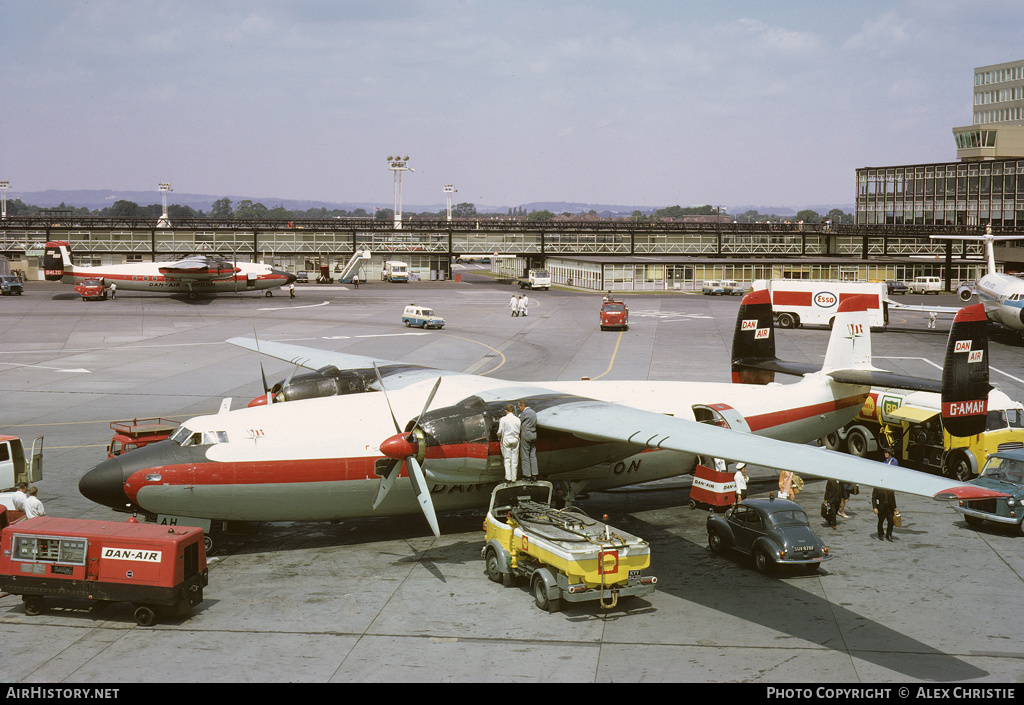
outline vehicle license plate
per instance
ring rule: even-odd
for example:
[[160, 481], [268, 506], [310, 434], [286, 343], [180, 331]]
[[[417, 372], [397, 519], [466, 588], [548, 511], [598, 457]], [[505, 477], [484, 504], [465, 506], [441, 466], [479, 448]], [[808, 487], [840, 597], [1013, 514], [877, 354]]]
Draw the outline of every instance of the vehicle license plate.
[[807, 552], [813, 550], [813, 546], [798, 546], [793, 548], [794, 551], [802, 551]]

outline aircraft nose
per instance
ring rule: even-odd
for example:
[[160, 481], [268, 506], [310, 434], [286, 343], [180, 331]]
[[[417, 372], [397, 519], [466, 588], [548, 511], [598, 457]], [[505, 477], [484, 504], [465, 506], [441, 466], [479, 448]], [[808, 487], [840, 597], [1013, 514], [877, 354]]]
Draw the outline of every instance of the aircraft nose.
[[100, 463], [84, 475], [79, 481], [79, 490], [82, 495], [96, 503], [116, 509], [123, 510], [131, 503], [124, 490], [124, 476], [122, 466], [118, 458], [110, 458]]
[[279, 276], [285, 277], [286, 280], [285, 285], [293, 283], [297, 278], [295, 274], [281, 270], [272, 270], [272, 273]]

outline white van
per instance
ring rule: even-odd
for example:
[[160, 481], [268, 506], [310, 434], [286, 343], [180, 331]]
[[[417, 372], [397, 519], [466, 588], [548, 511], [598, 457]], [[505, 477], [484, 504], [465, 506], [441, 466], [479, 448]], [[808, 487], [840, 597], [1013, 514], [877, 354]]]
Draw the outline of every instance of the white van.
[[909, 291], [912, 293], [930, 293], [939, 294], [942, 290], [942, 282], [941, 278], [933, 276], [919, 276], [909, 283]]
[[384, 260], [381, 275], [382, 281], [393, 282], [409, 282], [409, 271], [408, 266], [405, 262], [396, 260]]

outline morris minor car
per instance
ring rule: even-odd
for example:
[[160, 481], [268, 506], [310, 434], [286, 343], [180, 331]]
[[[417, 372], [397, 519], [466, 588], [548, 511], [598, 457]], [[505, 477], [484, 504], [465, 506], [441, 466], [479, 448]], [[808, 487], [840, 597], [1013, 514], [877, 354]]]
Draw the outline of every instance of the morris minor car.
[[1024, 450], [1017, 449], [997, 452], [990, 455], [978, 477], [969, 483], [987, 489], [1006, 493], [1007, 496], [977, 500], [962, 500], [956, 508], [969, 525], [976, 526], [988, 521], [1008, 526], [1016, 536], [1024, 536], [1024, 456]]
[[769, 574], [776, 566], [799, 565], [809, 572], [816, 572], [823, 561], [831, 559], [828, 548], [810, 528], [807, 516], [801, 506], [787, 499], [745, 499], [723, 515], [711, 514], [707, 520], [708, 543], [711, 550], [717, 554], [732, 549], [751, 556], [757, 571]]

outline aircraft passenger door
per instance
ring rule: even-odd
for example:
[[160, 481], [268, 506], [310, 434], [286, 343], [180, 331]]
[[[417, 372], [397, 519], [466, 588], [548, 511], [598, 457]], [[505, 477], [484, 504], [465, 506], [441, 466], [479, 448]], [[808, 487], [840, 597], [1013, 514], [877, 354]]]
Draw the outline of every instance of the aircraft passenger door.
[[692, 409], [696, 421], [744, 432], [750, 432], [749, 426], [741, 414], [729, 404], [693, 405]]

